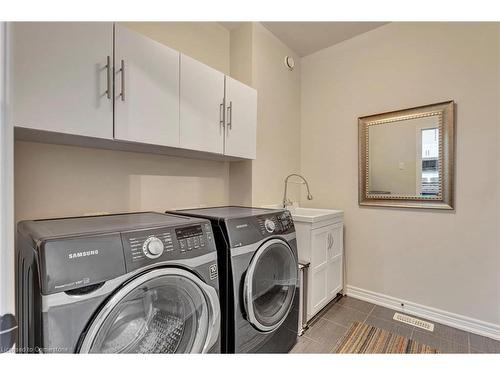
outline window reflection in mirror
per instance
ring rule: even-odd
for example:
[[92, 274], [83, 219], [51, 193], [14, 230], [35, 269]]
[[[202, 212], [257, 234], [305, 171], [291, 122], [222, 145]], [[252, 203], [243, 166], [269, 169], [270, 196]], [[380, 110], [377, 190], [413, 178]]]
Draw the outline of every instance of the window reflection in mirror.
[[421, 156], [418, 162], [421, 167], [418, 175], [421, 177], [420, 182], [417, 186], [417, 195], [428, 196], [437, 196], [439, 193], [439, 128], [429, 128], [427, 129], [422, 129], [419, 139], [421, 143]]

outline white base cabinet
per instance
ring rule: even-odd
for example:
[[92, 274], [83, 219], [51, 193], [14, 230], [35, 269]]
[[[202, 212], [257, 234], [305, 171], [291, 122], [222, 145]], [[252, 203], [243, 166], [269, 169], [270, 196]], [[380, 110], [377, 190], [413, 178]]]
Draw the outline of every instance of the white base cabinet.
[[307, 317], [309, 321], [312, 318], [333, 299], [337, 294], [343, 290], [343, 265], [344, 259], [343, 252], [344, 248], [343, 243], [343, 214], [339, 213], [335, 217], [325, 221], [315, 222], [306, 222], [294, 221], [297, 235], [297, 240], [299, 260], [303, 262], [309, 262], [307, 301]]

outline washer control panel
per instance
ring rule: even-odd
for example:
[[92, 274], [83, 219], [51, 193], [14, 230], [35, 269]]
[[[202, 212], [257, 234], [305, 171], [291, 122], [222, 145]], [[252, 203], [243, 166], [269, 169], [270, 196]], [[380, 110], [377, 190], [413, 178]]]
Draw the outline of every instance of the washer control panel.
[[130, 249], [131, 261], [134, 262], [143, 260], [147, 258], [152, 259], [158, 258], [165, 253], [173, 251], [174, 247], [171, 231], [163, 231], [159, 232], [155, 231], [155, 233], [147, 232], [130, 232], [123, 235], [127, 237], [125, 242], [128, 243]]
[[294, 229], [293, 219], [288, 211], [284, 211], [279, 213], [271, 215], [261, 216], [257, 217], [257, 221], [260, 231], [262, 235], [277, 234], [281, 234], [286, 233]]
[[173, 259], [182, 259], [194, 257], [216, 250], [211, 225], [208, 221], [185, 226], [180, 226], [169, 228], [160, 228], [134, 231], [122, 233], [122, 240], [124, 247], [126, 264], [128, 270], [136, 269], [147, 265], [153, 262], [166, 261]]

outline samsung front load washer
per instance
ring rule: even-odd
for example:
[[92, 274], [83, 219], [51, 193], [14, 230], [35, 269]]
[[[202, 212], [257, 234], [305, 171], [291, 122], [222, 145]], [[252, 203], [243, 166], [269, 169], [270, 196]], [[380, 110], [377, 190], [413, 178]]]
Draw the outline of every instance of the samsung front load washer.
[[299, 289], [296, 235], [291, 214], [286, 210], [277, 210], [229, 206], [175, 211], [179, 214], [211, 220], [218, 251], [219, 274], [223, 320], [222, 332], [223, 340], [223, 351], [231, 353], [286, 353], [296, 344], [298, 329]]
[[210, 223], [206, 220], [154, 213], [126, 214], [29, 221], [21, 222], [18, 226], [17, 259], [17, 310], [19, 325], [18, 352], [119, 353], [193, 353], [220, 352], [220, 310], [216, 250]]

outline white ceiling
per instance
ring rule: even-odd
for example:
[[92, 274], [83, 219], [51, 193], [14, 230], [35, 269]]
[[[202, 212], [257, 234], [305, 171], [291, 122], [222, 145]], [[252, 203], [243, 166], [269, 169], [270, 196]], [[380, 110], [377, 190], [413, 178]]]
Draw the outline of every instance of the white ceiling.
[[[262, 22], [262, 24], [290, 48], [301, 56], [305, 56], [348, 39], [386, 24], [388, 22]], [[238, 27], [243, 22], [220, 22], [223, 26], [230, 30]]]

